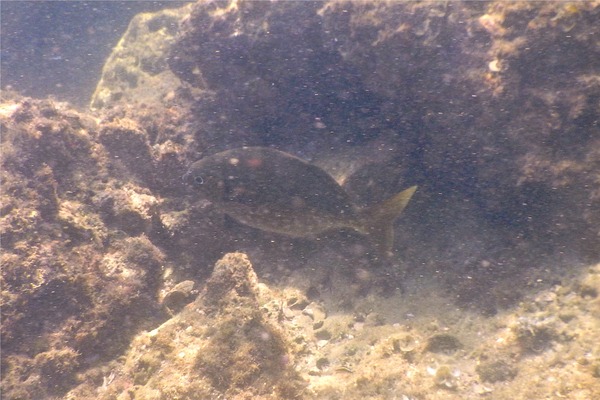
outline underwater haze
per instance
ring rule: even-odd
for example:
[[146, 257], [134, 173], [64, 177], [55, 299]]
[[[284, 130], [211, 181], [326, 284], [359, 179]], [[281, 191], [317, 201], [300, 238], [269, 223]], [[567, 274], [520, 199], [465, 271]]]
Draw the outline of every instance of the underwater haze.
[[324, 0], [326, 1], [7, 1], [0, 3], [1, 255], [1, 392], [5, 399], [518, 399], [600, 399], [600, 183], [600, 1], [557, 2]]
[[187, 3], [183, 1], [9, 1], [1, 5], [0, 22], [2, 31], [0, 65], [2, 69], [2, 88], [10, 87], [22, 94], [38, 98], [52, 96], [60, 100], [68, 101], [78, 106], [86, 106], [97, 82], [104, 62], [125, 31], [132, 17], [138, 13], [160, 10], [169, 7], [177, 7]]

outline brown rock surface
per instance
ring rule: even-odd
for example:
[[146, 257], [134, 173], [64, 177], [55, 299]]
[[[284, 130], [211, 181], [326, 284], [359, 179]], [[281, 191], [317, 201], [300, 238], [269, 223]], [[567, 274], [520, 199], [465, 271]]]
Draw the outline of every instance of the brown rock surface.
[[[115, 182], [106, 150], [96, 141], [97, 124], [90, 116], [73, 111], [66, 104], [18, 98], [2, 103], [3, 156], [2, 161], [2, 217], [0, 225], [3, 242], [2, 263], [2, 392], [9, 398], [40, 398], [59, 395], [77, 381], [76, 373], [97, 358], [105, 359], [113, 357], [125, 348], [132, 333], [161, 316], [152, 292], [158, 289], [157, 276], [164, 261], [164, 254], [146, 237], [151, 229], [141, 229], [135, 236], [124, 237], [111, 227], [93, 201], [95, 193], [110, 191]], [[139, 210], [131, 209], [141, 219], [145, 218]]]

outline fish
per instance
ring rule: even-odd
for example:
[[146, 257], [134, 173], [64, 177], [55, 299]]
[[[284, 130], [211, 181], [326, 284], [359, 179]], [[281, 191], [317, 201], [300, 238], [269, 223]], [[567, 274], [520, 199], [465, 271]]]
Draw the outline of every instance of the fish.
[[202, 158], [191, 165], [183, 178], [184, 182], [193, 187], [200, 196], [213, 204], [221, 212], [244, 224], [261, 230], [293, 237], [316, 237], [324, 232], [349, 228], [367, 237], [379, 254], [391, 256], [394, 243], [394, 223], [405, 208], [416, 191], [418, 186], [412, 186], [384, 201], [371, 207], [358, 207], [353, 203], [349, 194], [324, 170], [296, 156], [269, 147], [244, 147], [228, 150]]

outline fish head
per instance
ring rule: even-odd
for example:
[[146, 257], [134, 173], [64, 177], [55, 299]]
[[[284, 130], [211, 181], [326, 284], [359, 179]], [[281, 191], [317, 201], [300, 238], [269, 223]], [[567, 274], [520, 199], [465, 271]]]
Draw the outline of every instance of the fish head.
[[205, 160], [201, 160], [192, 164], [183, 178], [184, 183], [192, 187], [204, 198], [211, 201], [220, 201], [223, 197], [225, 193], [225, 185], [227, 177], [227, 173], [223, 169], [221, 165], [212, 163]]
[[256, 202], [257, 190], [262, 190], [269, 185], [270, 170], [261, 169], [264, 159], [252, 154], [246, 154], [242, 151], [232, 150], [204, 158], [192, 164], [184, 178], [185, 182], [195, 188], [201, 196], [218, 205], [244, 204]]

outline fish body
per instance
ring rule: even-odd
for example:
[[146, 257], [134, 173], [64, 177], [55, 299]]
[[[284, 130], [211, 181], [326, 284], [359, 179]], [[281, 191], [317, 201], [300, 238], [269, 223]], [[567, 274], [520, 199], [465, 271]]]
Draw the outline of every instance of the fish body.
[[356, 207], [342, 187], [325, 171], [297, 157], [271, 148], [255, 147], [246, 147], [229, 150], [206, 157], [192, 164], [184, 179], [198, 190], [201, 195], [213, 203], [220, 210], [242, 223], [262, 230], [274, 232], [293, 237], [310, 237], [329, 230], [350, 228], [370, 237], [380, 251], [390, 252], [393, 244], [393, 221], [402, 211], [416, 190], [416, 186], [410, 188], [375, 207], [362, 209]]

